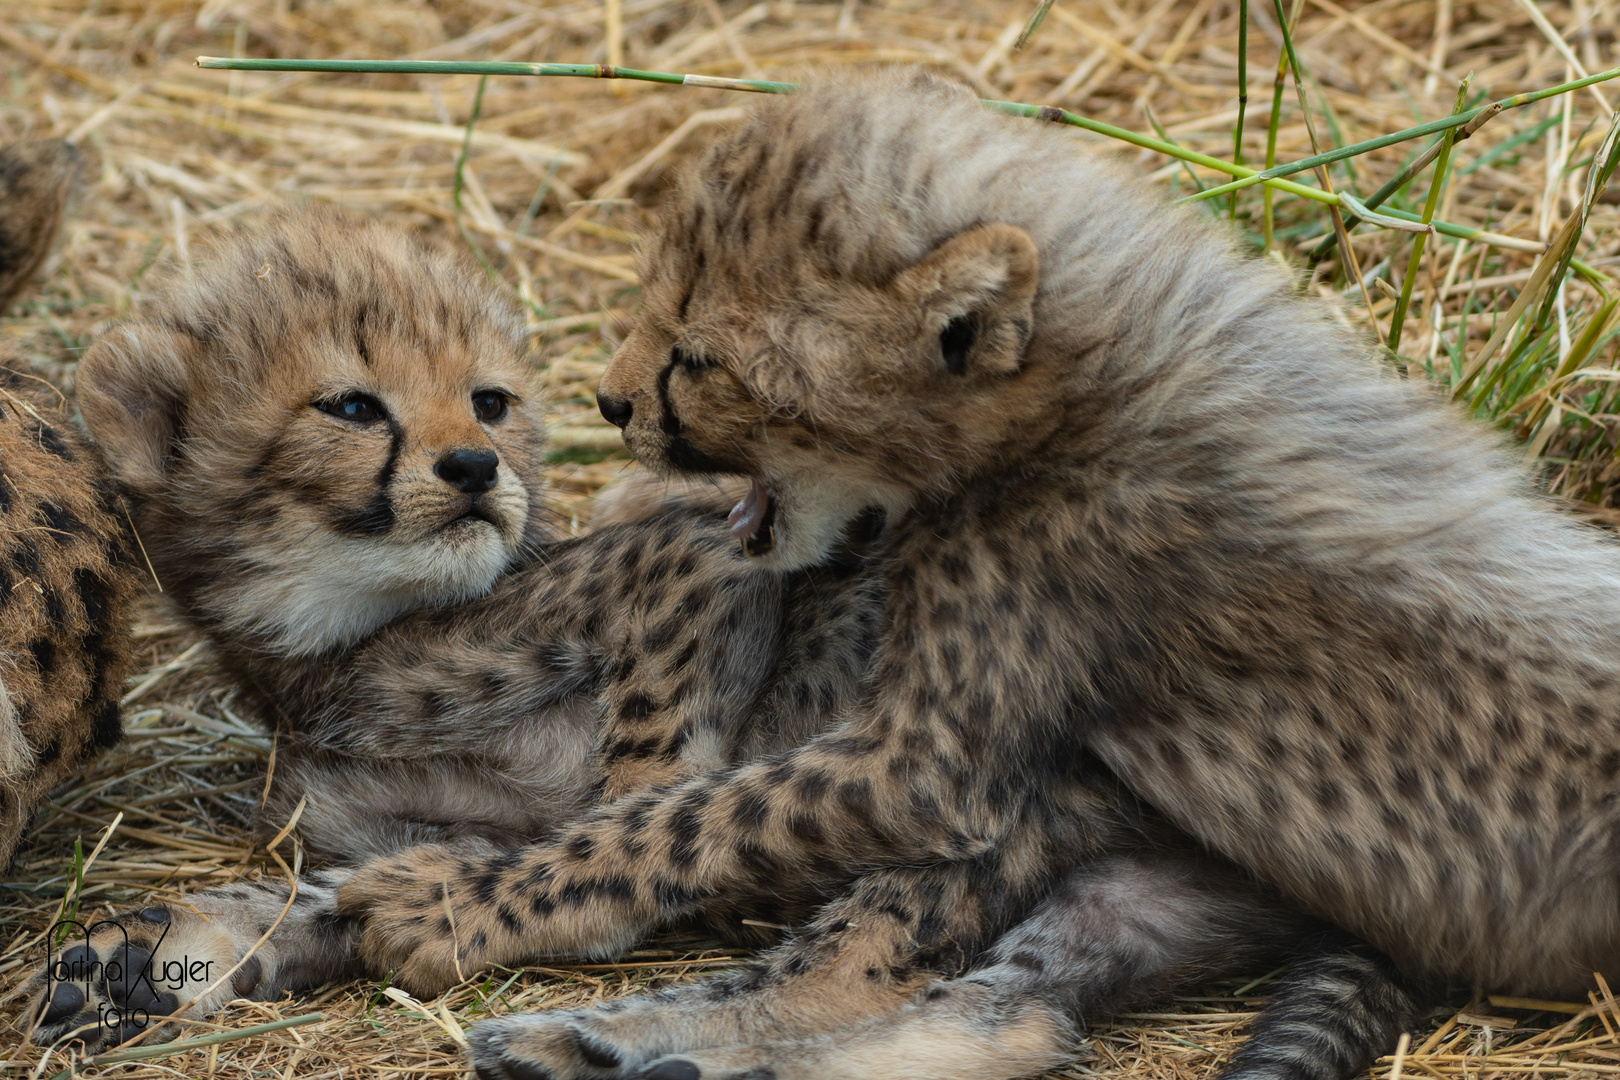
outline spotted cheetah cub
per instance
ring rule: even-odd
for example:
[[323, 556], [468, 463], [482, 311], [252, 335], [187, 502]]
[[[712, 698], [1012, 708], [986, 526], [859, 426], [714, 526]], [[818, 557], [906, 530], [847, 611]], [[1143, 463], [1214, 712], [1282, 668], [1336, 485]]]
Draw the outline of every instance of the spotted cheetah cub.
[[[121, 736], [119, 701], [130, 665], [129, 604], [139, 584], [128, 521], [96, 449], [75, 431], [63, 397], [37, 377], [12, 347], [0, 342], [0, 869], [9, 863], [31, 813], [47, 791]], [[0, 150], [0, 313], [8, 307], [47, 256], [79, 165], [79, 153], [65, 141], [16, 143]]]
[[[200, 259], [192, 275], [160, 289], [145, 314], [108, 332], [87, 353], [77, 374], [81, 409], [127, 491], [159, 580], [279, 737], [273, 785], [260, 825], [269, 835], [292, 819], [313, 858], [340, 866], [301, 879], [295, 900], [281, 883], [243, 883], [120, 917], [54, 952], [39, 982], [38, 1041], [118, 1042], [166, 1014], [202, 1015], [237, 996], [264, 998], [364, 972], [352, 924], [332, 912], [332, 890], [350, 864], [430, 840], [467, 853], [541, 837], [591, 804], [802, 741], [852, 699], [876, 622], [862, 557], [792, 576], [758, 569], [736, 551], [723, 519], [701, 497], [685, 508], [632, 492], [589, 538], [557, 539], [546, 528], [542, 420], [521, 326], [472, 269], [376, 223], [317, 209], [284, 216]], [[248, 951], [273, 922], [277, 931], [257, 952]]]
[[[798, 966], [839, 990], [771, 1004], [742, 992], [704, 1006], [729, 1019], [699, 1030], [676, 1003], [493, 1021], [472, 1038], [483, 1077], [1019, 1076], [1060, 1060], [1091, 992], [1224, 933], [1229, 909], [1195, 901], [1201, 876], [1071, 857], [1084, 773], [1097, 760], [1174, 825], [1310, 912], [1365, 937], [1406, 974], [1536, 996], [1577, 993], [1593, 970], [1620, 970], [1620, 696], [1620, 551], [1531, 497], [1492, 440], [1414, 386], [1383, 377], [1362, 347], [1264, 265], [1239, 260], [1219, 234], [1057, 128], [987, 113], [965, 90], [906, 73], [762, 102], [689, 176], [644, 256], [645, 314], [601, 382], [602, 405], [640, 461], [660, 469], [750, 477], [736, 525], [752, 562], [783, 571], [815, 565], [853, 516], [876, 503], [888, 511], [885, 612], [869, 694], [832, 730], [777, 759], [687, 781], [650, 821], [610, 806], [549, 844], [472, 861], [421, 849], [366, 866], [341, 888], [339, 909], [367, 922], [361, 948], [378, 963], [414, 973], [617, 947], [699, 896], [763, 896], [810, 875], [847, 874], [878, 900], [845, 907]], [[484, 888], [454, 903], [457, 926], [488, 928], [481, 950], [452, 950], [430, 922], [447, 866]], [[1337, 1036], [1308, 1043], [1256, 1075], [1331, 1076], [1351, 1059]], [[1353, 1029], [1370, 1001], [1346, 981], [1319, 983]], [[892, 929], [887, 963], [853, 963], [844, 941]], [[916, 978], [962, 942], [955, 979]], [[1037, 909], [1022, 901], [1035, 875], [1054, 883]], [[564, 899], [607, 877], [631, 887]]]

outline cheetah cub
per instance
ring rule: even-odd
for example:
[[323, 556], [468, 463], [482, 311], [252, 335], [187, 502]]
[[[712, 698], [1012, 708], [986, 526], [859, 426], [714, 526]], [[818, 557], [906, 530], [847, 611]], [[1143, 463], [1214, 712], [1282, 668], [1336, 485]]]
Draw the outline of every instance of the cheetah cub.
[[[37, 1041], [120, 1042], [163, 1015], [203, 1016], [234, 997], [265, 998], [370, 971], [356, 953], [354, 925], [332, 912], [332, 891], [351, 864], [431, 840], [468, 853], [540, 838], [591, 804], [803, 741], [852, 700], [874, 630], [876, 610], [865, 559], [851, 548], [840, 563], [786, 576], [757, 568], [738, 552], [710, 498], [672, 499], [630, 491], [587, 539], [554, 538], [544, 509], [543, 425], [521, 325], [470, 268], [378, 224], [314, 209], [281, 217], [201, 258], [190, 277], [159, 288], [143, 315], [108, 332], [88, 351], [77, 374], [81, 409], [126, 490], [159, 580], [279, 738], [272, 789], [260, 825], [270, 835], [293, 817], [308, 852], [335, 867], [305, 876], [294, 899], [281, 882], [242, 883], [119, 917], [54, 952], [38, 981]], [[273, 921], [277, 931], [257, 952], [248, 952]]]
[[[128, 521], [96, 449], [75, 431], [63, 397], [32, 373], [12, 347], [0, 341], [0, 868], [8, 865], [35, 806], [55, 784], [73, 775], [88, 758], [118, 741], [121, 733], [119, 701], [130, 666], [129, 606], [139, 584]], [[8, 307], [47, 256], [79, 167], [79, 152], [62, 140], [17, 143], [0, 149], [0, 313]]]
[[[813, 874], [846, 874], [878, 897], [922, 873], [940, 902], [871, 904], [894, 931], [888, 964], [847, 964], [850, 1010], [818, 1011], [813, 999], [710, 1003], [733, 1019], [710, 1041], [669, 1007], [497, 1020], [477, 1030], [473, 1057], [486, 1077], [645, 1075], [658, 1077], [1023, 1075], [1062, 1059], [1090, 993], [1171, 957], [1196, 956], [1231, 925], [1223, 907], [1200, 901], [1201, 876], [1138, 862], [1127, 872], [1068, 854], [1093, 760], [1180, 829], [1307, 911], [1367, 939], [1405, 975], [1537, 996], [1577, 993], [1593, 970], [1620, 970], [1620, 695], [1620, 550], [1531, 496], [1493, 440], [1414, 386], [1381, 376], [1361, 345], [1263, 265], [1238, 259], [1219, 234], [1062, 130], [985, 112], [966, 91], [925, 75], [901, 74], [762, 102], [689, 176], [643, 256], [645, 314], [601, 382], [602, 409], [648, 466], [751, 478], [735, 525], [754, 564], [783, 571], [815, 565], [853, 516], [876, 503], [887, 510], [884, 617], [869, 692], [833, 729], [772, 761], [689, 780], [649, 823], [611, 806], [544, 846], [456, 863], [422, 849], [366, 866], [341, 888], [338, 908], [366, 922], [361, 948], [378, 963], [414, 972], [442, 970], [451, 954], [428, 921], [447, 864], [484, 888], [454, 905], [458, 924], [488, 926], [480, 963], [588, 953], [636, 938], [694, 896], [760, 897]], [[836, 979], [850, 932], [870, 942], [875, 923], [851, 905], [799, 968]], [[1355, 1059], [1335, 1034], [1255, 1074], [1330, 1077]], [[1315, 981], [1350, 1031], [1374, 1010], [1352, 979]], [[963, 944], [955, 979], [916, 980], [945, 947]], [[1055, 882], [1037, 910], [1023, 905], [1028, 880]], [[631, 887], [565, 900], [608, 876]]]
[[[354, 862], [428, 839], [469, 862], [545, 833], [588, 801], [800, 743], [856, 699], [874, 628], [873, 570], [847, 545], [829, 564], [784, 575], [750, 566], [719, 522], [642, 488], [621, 493], [611, 524], [580, 542], [547, 538], [540, 513], [539, 432], [518, 340], [462, 269], [378, 227], [322, 213], [286, 218], [202, 263], [192, 282], [171, 286], [146, 316], [111, 333], [86, 358], [81, 377], [84, 406], [133, 493], [161, 574], [281, 735], [267, 830], [303, 805], [300, 828], [316, 854], [341, 865], [301, 879], [296, 896], [278, 882], [243, 883], [121, 916], [66, 943], [36, 980], [36, 1040], [121, 1041], [176, 1013], [195, 1019], [238, 995], [261, 999], [347, 977], [389, 973], [358, 948], [358, 925], [336, 913], [334, 892]], [[1197, 854], [1098, 768], [1077, 769], [1067, 822], [1005, 869], [871, 875], [760, 963], [676, 1002], [673, 1046], [748, 1040], [750, 1022], [775, 1020], [820, 998], [799, 1029], [897, 1005], [928, 971], [952, 969], [991, 928], [1040, 900], [1045, 861], [1093, 854], [1091, 877], [1041, 904], [1025, 933], [1029, 948], [1087, 910], [1096, 915], [1099, 950], [1120, 938], [1106, 909], [1120, 888], [1194, 904], [1226, 928], [1220, 938], [1092, 990], [1088, 1013], [1185, 982], [1222, 965], [1255, 971], [1318, 930], [1231, 869]], [[714, 896], [692, 911], [735, 936], [742, 913], [776, 921], [849, 888], [848, 875], [798, 881], [787, 875], [768, 898], [738, 903]], [[606, 875], [575, 890], [569, 902], [588, 907], [599, 894], [648, 885], [680, 903], [679, 876], [629, 883]], [[625, 802], [627, 819], [696, 815], [695, 803], [648, 794]], [[1016, 878], [1017, 898], [993, 897], [970, 935], [963, 919], [983, 881]], [[662, 1015], [647, 1031], [671, 1041], [669, 1004], [658, 999], [618, 1017], [622, 1024]], [[484, 886], [455, 870], [440, 879], [451, 904]], [[349, 569], [346, 582], [320, 576], [306, 549]], [[466, 927], [469, 974], [487, 933], [476, 921]], [[999, 1046], [989, 1039], [976, 1059], [946, 1047], [951, 1068], [968, 1067]], [[467, 576], [466, 562], [499, 567], [484, 583]], [[398, 971], [394, 981], [419, 987], [422, 972]], [[583, 1033], [570, 1013], [552, 1022]], [[858, 973], [883, 969], [882, 986]], [[678, 841], [669, 857], [690, 862]]]

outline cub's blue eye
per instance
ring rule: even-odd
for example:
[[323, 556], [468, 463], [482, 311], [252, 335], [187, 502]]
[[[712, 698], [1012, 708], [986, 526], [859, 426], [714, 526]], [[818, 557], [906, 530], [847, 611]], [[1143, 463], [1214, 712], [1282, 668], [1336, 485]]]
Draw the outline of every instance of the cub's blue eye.
[[381, 403], [374, 397], [361, 393], [350, 393], [334, 399], [323, 400], [315, 402], [315, 407], [326, 413], [343, 419], [362, 424], [374, 422], [383, 419], [386, 415], [386, 411]]
[[496, 423], [507, 415], [509, 404], [508, 394], [498, 391], [481, 391], [473, 394], [472, 401], [475, 416], [481, 423]]

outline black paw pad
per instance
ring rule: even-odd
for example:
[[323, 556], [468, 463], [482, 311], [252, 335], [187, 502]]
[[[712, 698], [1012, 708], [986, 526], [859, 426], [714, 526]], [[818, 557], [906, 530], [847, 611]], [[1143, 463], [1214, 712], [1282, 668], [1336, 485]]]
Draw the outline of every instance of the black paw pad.
[[98, 969], [99, 956], [94, 950], [84, 944], [64, 950], [50, 966], [50, 976], [55, 981], [63, 982], [68, 981], [87, 982]]
[[638, 1080], [701, 1080], [701, 1071], [697, 1064], [689, 1060], [681, 1058], [673, 1058], [654, 1062], [643, 1070], [639, 1075]]
[[65, 982], [56, 985], [40, 1017], [40, 1022], [49, 1024], [58, 1022], [78, 1011], [85, 1004], [85, 996], [79, 986]]
[[160, 995], [151, 981], [150, 963], [151, 956], [148, 950], [124, 944], [118, 947], [106, 963], [104, 973], [107, 991], [113, 1003], [125, 1011], [141, 1010], [151, 1015], [160, 1002]]
[[169, 912], [166, 908], [153, 906], [143, 909], [138, 914], [139, 918], [149, 923], [158, 924], [167, 924], [171, 917]]
[[233, 991], [238, 997], [247, 998], [258, 986], [262, 977], [262, 963], [256, 955], [248, 958], [232, 977], [232, 985]]

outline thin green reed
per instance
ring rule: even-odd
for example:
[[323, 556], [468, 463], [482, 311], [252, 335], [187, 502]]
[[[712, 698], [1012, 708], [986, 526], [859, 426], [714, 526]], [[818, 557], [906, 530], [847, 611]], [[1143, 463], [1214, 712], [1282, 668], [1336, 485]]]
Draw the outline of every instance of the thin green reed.
[[[1340, 199], [1335, 194], [1284, 179], [1289, 175], [1327, 163], [1443, 131], [1491, 109], [1499, 111], [1620, 77], [1620, 67], [1591, 76], [1511, 98], [1457, 117], [1441, 119], [1308, 158], [1258, 171], [1058, 108], [989, 100], [984, 105], [1006, 113], [1068, 124], [1168, 156], [1238, 177], [1237, 188], [1258, 184], [1326, 204], [1339, 205]], [[214, 70], [250, 70], [287, 72], [453, 74], [620, 79], [764, 93], [792, 93], [797, 84], [648, 71], [606, 65], [452, 61], [391, 61], [231, 58], [201, 56], [197, 60], [198, 67]], [[1540, 246], [1437, 220], [1433, 226], [1444, 235], [1477, 240], [1497, 246], [1538, 250]], [[1188, 197], [1197, 200], [1232, 191], [1233, 185], [1222, 185]], [[1389, 212], [1394, 217], [1409, 216], [1398, 212]]]
[[1448, 129], [1465, 126], [1482, 114], [1520, 107], [1614, 79], [1620, 78], [1620, 68], [1614, 68], [1599, 73], [1535, 91], [1522, 93], [1472, 110], [1343, 147], [1245, 176], [1231, 183], [1212, 188], [1182, 201], [1192, 201], [1223, 196], [1232, 191], [1271, 181], [1413, 139], [1437, 134]]
[[[1238, 110], [1233, 132], [1233, 142], [1232, 161], [1235, 166], [1243, 166], [1242, 144], [1248, 95], [1247, 61], [1248, 49], [1248, 0], [1239, 0], [1238, 29]], [[1234, 192], [1229, 201], [1229, 220], [1235, 223], [1237, 210], [1237, 196]]]
[[[1443, 132], [1416, 158], [1375, 192], [1362, 204], [1369, 210], [1377, 209], [1385, 201], [1403, 188], [1438, 156], [1444, 137]], [[1479, 111], [1469, 123], [1458, 129], [1446, 129], [1456, 132], [1453, 145], [1470, 137], [1487, 122], [1500, 113], [1501, 109], [1496, 104]], [[1313, 262], [1326, 257], [1337, 244], [1337, 237], [1330, 234], [1309, 255]], [[1346, 219], [1347, 229], [1352, 229], [1362, 222], [1360, 217], [1353, 215]], [[1460, 170], [1464, 172], [1472, 171], [1470, 166]], [[1389, 211], [1385, 213], [1398, 215], [1398, 211]]]
[[464, 176], [475, 126], [480, 116], [488, 78], [487, 74], [479, 79], [470, 115], [466, 125], [461, 148], [455, 166], [453, 181], [452, 204], [458, 212], [462, 210], [462, 196], [465, 180]]
[[[1416, 233], [1399, 297], [1392, 315], [1388, 345], [1391, 352], [1398, 353], [1404, 321], [1429, 235], [1429, 230]], [[1458, 129], [1451, 129], [1443, 134], [1422, 215], [1422, 223], [1427, 226], [1432, 220], [1445, 179], [1451, 151]], [[1459, 83], [1452, 115], [1460, 113], [1465, 107], [1471, 76]]]
[[[1273, 0], [1284, 47], [1292, 73], [1299, 105], [1314, 155], [1321, 156], [1321, 151], [1310, 109], [1305, 86], [1305, 72], [1295, 49], [1289, 20], [1283, 9], [1282, 0]], [[1383, 342], [1385, 336], [1373, 310], [1373, 303], [1360, 269], [1355, 252], [1349, 241], [1339, 203], [1335, 202], [1328, 207], [1334, 233], [1340, 240], [1344, 274], [1355, 282], [1361, 293], [1368, 317], [1376, 338]], [[1333, 194], [1329, 163], [1324, 163], [1316, 169], [1322, 189], [1329, 194]]]
[[[1273, 86], [1268, 123], [1265, 160], [1265, 168], [1270, 169], [1276, 166], [1276, 145], [1280, 123], [1283, 89], [1289, 70], [1287, 50], [1280, 50]], [[1273, 189], [1263, 185], [1263, 250], [1270, 252], [1274, 242]], [[1303, 0], [1293, 0], [1288, 23], [1289, 33], [1297, 23], [1303, 4]], [[1234, 201], [1237, 197], [1235, 192], [1232, 197]]]

